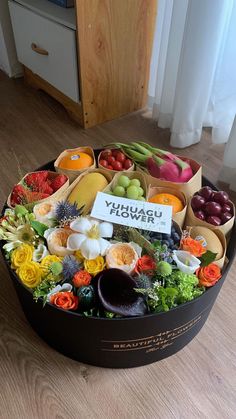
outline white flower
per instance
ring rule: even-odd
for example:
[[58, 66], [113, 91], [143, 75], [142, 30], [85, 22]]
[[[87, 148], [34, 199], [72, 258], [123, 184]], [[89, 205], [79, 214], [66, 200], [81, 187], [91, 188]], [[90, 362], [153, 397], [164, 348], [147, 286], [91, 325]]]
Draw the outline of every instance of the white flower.
[[89, 259], [94, 259], [100, 255], [104, 256], [110, 244], [104, 237], [111, 238], [113, 233], [113, 226], [111, 223], [98, 221], [89, 217], [79, 217], [70, 224], [70, 228], [78, 233], [71, 234], [68, 238], [67, 243], [67, 248], [72, 251], [80, 250], [84, 258]]
[[50, 227], [51, 227], [54, 225], [55, 219], [55, 204], [48, 202], [43, 202], [35, 205], [33, 211], [36, 220]]
[[43, 244], [39, 244], [37, 248], [34, 250], [33, 255], [33, 261], [38, 262], [40, 262], [45, 256], [49, 255], [49, 253], [46, 246]]
[[58, 285], [51, 290], [47, 295], [47, 299], [48, 303], [50, 301], [50, 297], [55, 294], [59, 292], [71, 292], [72, 290], [72, 285], [68, 283], [64, 283], [63, 285]]
[[192, 255], [187, 251], [178, 250], [174, 250], [173, 253], [173, 259], [175, 262], [178, 268], [183, 272], [187, 274], [193, 274], [200, 266], [201, 262], [199, 259]]

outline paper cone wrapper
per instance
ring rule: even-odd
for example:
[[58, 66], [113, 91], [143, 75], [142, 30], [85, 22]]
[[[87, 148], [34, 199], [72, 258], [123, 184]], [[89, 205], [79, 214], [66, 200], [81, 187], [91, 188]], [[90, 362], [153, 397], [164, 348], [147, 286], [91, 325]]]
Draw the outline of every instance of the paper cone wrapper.
[[105, 188], [104, 192], [112, 192], [115, 187], [117, 186], [118, 182], [120, 176], [124, 174], [125, 176], [129, 177], [130, 181], [132, 179], [138, 179], [140, 182], [142, 189], [143, 187], [144, 193], [144, 198], [147, 199], [147, 196], [148, 190], [145, 176], [146, 175], [142, 173], [137, 171], [128, 171], [123, 172], [116, 172], [115, 176], [113, 178], [111, 183]]
[[[223, 233], [220, 229], [216, 228], [206, 227], [208, 228], [214, 232], [218, 237], [222, 245], [223, 249], [223, 256], [219, 259], [214, 261], [213, 263], [217, 265], [222, 269], [224, 266], [228, 261], [227, 257], [226, 259], [226, 255], [227, 245], [225, 236]], [[194, 227], [201, 226], [200, 224], [193, 227], [186, 227], [189, 232], [191, 237], [191, 232], [194, 228]], [[214, 227], [213, 225], [212, 227]]]
[[103, 166], [99, 163], [101, 156], [102, 150], [99, 154], [98, 159], [98, 167], [105, 170], [110, 173], [111, 173], [113, 177], [117, 174], [124, 172], [126, 174], [128, 172], [134, 171], [135, 169], [135, 165], [133, 164], [129, 169], [120, 171], [112, 170], [104, 168], [104, 166]]
[[142, 168], [140, 166], [135, 169], [142, 172], [146, 173], [147, 184], [151, 184], [149, 185], [153, 186], [168, 187], [173, 188], [180, 191], [184, 193], [187, 199], [187, 200], [196, 192], [202, 187], [202, 168], [200, 164], [194, 160], [181, 156], [177, 156], [179, 157], [183, 160], [187, 160], [191, 166], [192, 169], [194, 174], [193, 176], [188, 182], [184, 183], [171, 182], [169, 181], [159, 179], [152, 176], [148, 174], [147, 170]]
[[[54, 165], [56, 172], [64, 174], [68, 176], [70, 183], [74, 181], [80, 174], [88, 170], [88, 169], [92, 169], [96, 168], [96, 162], [94, 153], [92, 148], [88, 146], [89, 147], [80, 147], [72, 149], [67, 149], [62, 152], [55, 161]], [[61, 159], [71, 152], [73, 152], [76, 156], [79, 152], [83, 152], [86, 153], [91, 156], [93, 160], [93, 164], [90, 167], [78, 170], [64, 169], [59, 167], [59, 166]]]
[[230, 237], [230, 233], [234, 224], [235, 218], [235, 207], [232, 201], [230, 201], [230, 203], [233, 209], [233, 216], [229, 221], [224, 224], [219, 226], [215, 226], [199, 219], [195, 216], [191, 206], [191, 203], [189, 202], [186, 215], [185, 226], [204, 226], [214, 230], [219, 229], [225, 236], [227, 241], [228, 241]]
[[163, 187], [157, 187], [149, 186], [147, 200], [148, 200], [153, 196], [159, 193], [168, 193], [173, 195], [180, 199], [183, 205], [183, 209], [172, 216], [172, 218], [181, 228], [185, 225], [184, 224], [187, 208], [187, 200], [185, 194], [173, 188]]
[[[64, 193], [67, 189], [69, 185], [69, 178], [62, 187], [58, 190], [48, 197], [40, 200], [36, 202], [30, 203], [23, 205], [27, 208], [31, 208], [33, 204], [47, 202], [55, 202], [59, 200], [60, 200], [60, 198]], [[58, 173], [52, 171], [48, 171], [48, 178], [52, 180], [58, 176]], [[36, 172], [29, 172], [24, 176], [18, 184], [23, 184], [25, 177]], [[11, 193], [8, 197], [7, 202], [7, 206], [11, 208], [15, 208], [10, 204]]]
[[[90, 173], [99, 173], [103, 175], [104, 175], [108, 182], [108, 184], [106, 188], [108, 188], [112, 179], [112, 175], [108, 173], [108, 171], [99, 168], [95, 168], [93, 169], [89, 169], [77, 177], [73, 182], [64, 192], [61, 198], [62, 200], [66, 200], [69, 196], [73, 190], [79, 183], [82, 179], [83, 177]], [[89, 213], [91, 209], [93, 204], [92, 204], [89, 209], [85, 212], [83, 210], [82, 214], [85, 215]], [[104, 190], [100, 191], [102, 192], [106, 191]]]

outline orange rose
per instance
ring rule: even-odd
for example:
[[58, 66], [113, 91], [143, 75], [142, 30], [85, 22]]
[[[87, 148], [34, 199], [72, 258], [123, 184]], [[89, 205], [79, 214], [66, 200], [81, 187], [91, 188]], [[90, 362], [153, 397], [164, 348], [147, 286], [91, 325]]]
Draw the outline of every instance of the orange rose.
[[147, 255], [143, 255], [145, 256], [140, 257], [137, 262], [134, 270], [137, 274], [143, 272], [148, 273], [148, 271], [153, 271], [156, 267], [156, 263], [153, 259], [153, 258]]
[[88, 272], [84, 270], [81, 270], [75, 274], [72, 281], [75, 287], [80, 288], [78, 287], [87, 286], [90, 284], [92, 277]]
[[199, 280], [199, 285], [201, 286], [210, 287], [214, 285], [221, 277], [221, 273], [220, 269], [217, 264], [212, 263], [205, 267], [201, 267], [197, 269], [196, 274]]
[[65, 310], [75, 310], [77, 309], [79, 300], [77, 296], [73, 295], [73, 293], [71, 292], [60, 292], [53, 294], [50, 298], [50, 302], [56, 306]]
[[206, 254], [206, 248], [201, 245], [200, 241], [192, 239], [191, 237], [188, 237], [181, 240], [180, 247], [181, 250], [187, 251], [196, 257], [201, 257], [205, 252]]

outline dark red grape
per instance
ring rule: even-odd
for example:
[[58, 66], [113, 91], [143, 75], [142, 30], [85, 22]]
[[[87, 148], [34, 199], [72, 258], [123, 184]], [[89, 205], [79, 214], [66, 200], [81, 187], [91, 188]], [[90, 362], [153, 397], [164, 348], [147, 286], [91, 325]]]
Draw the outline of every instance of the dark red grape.
[[207, 214], [211, 215], [215, 216], [213, 215], [218, 215], [220, 214], [222, 209], [220, 204], [216, 202], [212, 201], [210, 201], [205, 204], [205, 208], [204, 209]]
[[227, 203], [229, 199], [229, 195], [224, 191], [217, 191], [219, 192], [215, 192], [214, 197], [214, 201], [219, 203], [219, 204], [223, 205]]
[[207, 217], [206, 221], [211, 224], [217, 226], [221, 225], [221, 219], [219, 217], [212, 215], [211, 215]]
[[195, 216], [201, 220], [205, 220], [205, 215], [203, 211], [201, 210], [197, 210], [199, 211], [195, 211], [194, 214]]
[[196, 195], [195, 197], [194, 195], [191, 201], [191, 205], [193, 209], [193, 210], [197, 210], [202, 208], [204, 205], [206, 201], [205, 198], [199, 195]]
[[210, 200], [211, 196], [213, 191], [212, 190], [209, 186], [204, 186], [206, 187], [201, 188], [198, 193], [200, 196], [204, 197], [206, 201]]
[[227, 213], [225, 212], [231, 213], [231, 206], [227, 203], [223, 205], [222, 208], [222, 213]]
[[226, 213], [221, 214], [221, 220], [222, 224], [224, 224], [232, 218], [232, 214], [228, 212], [224, 212]]

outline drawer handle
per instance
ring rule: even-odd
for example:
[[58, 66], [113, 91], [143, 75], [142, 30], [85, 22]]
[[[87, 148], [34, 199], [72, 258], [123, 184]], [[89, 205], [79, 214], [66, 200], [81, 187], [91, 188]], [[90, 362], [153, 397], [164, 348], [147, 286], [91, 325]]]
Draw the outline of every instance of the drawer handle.
[[39, 47], [34, 43], [31, 44], [31, 49], [35, 52], [41, 55], [43, 55], [48, 56], [49, 54], [47, 50], [46, 52], [46, 50]]

